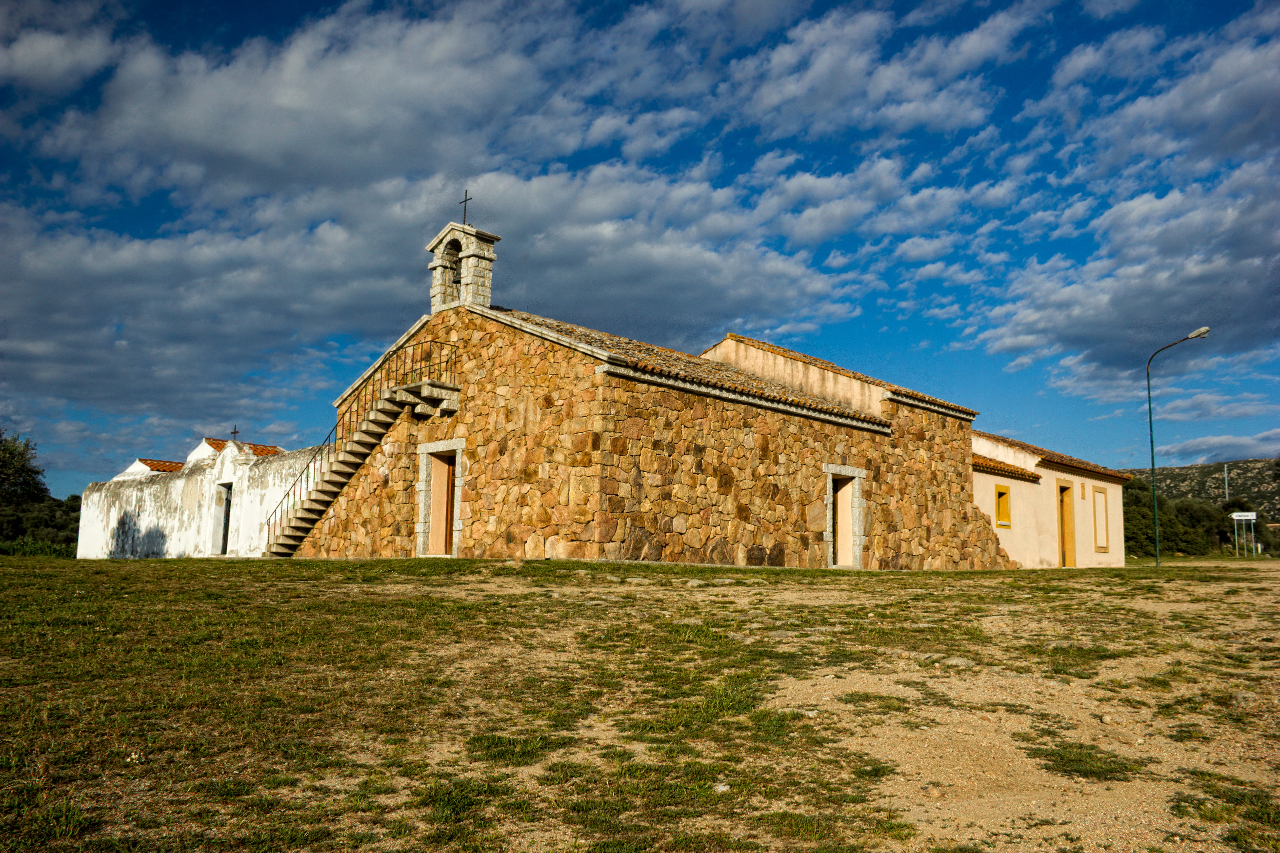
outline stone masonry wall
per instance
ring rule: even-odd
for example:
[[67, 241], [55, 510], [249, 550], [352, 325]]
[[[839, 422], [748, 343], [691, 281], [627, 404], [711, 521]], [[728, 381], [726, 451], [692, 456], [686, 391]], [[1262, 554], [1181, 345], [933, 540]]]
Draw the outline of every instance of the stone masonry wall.
[[967, 423], [903, 405], [884, 412], [894, 423], [894, 435], [886, 436], [646, 384], [614, 379], [602, 390], [605, 406], [590, 441], [601, 470], [600, 497], [587, 505], [595, 510], [593, 531], [602, 557], [725, 564], [819, 567], [826, 566], [826, 463], [866, 468], [863, 566], [870, 569], [993, 568], [1001, 565], [998, 542], [986, 517], [972, 506]]
[[885, 403], [882, 415], [893, 423], [893, 436], [886, 440], [879, 454], [866, 460], [867, 478], [864, 496], [868, 503], [867, 556], [863, 565], [872, 569], [947, 570], [1014, 568], [1001, 547], [989, 518], [973, 502], [969, 423], [927, 410], [896, 403]]
[[414, 527], [416, 519], [416, 456], [412, 416], [404, 412], [348, 483], [298, 550], [297, 556], [306, 558], [413, 557], [415, 549]]
[[449, 417], [418, 421], [404, 413], [299, 549], [298, 556], [361, 557], [413, 555], [415, 545], [417, 445], [454, 438], [466, 439], [457, 471], [463, 482], [461, 499], [455, 511], [464, 524], [458, 556], [585, 556], [583, 512], [572, 510], [598, 477], [574, 436], [584, 434], [596, 404], [595, 360], [457, 308], [434, 315], [414, 340], [442, 340], [458, 346], [457, 375], [462, 388], [457, 412]]
[[988, 518], [972, 504], [968, 423], [909, 406], [886, 403], [884, 415], [893, 422], [893, 435], [887, 436], [596, 373], [596, 360], [457, 308], [434, 316], [419, 337], [446, 340], [459, 346], [460, 408], [451, 418], [416, 421], [404, 414], [299, 550], [299, 556], [360, 557], [413, 555], [418, 443], [454, 438], [467, 440], [458, 469], [464, 485], [457, 512], [463, 523], [459, 557], [592, 558], [815, 567], [826, 565], [824, 534], [827, 522], [825, 463], [866, 468], [864, 567], [874, 569], [980, 569], [1007, 566]]

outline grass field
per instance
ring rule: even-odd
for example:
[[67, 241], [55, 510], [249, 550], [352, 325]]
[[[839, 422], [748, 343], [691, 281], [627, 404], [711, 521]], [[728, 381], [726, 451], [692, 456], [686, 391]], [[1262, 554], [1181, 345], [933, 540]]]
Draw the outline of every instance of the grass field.
[[[950, 713], [1012, 720], [1012, 742], [1031, 770], [1103, 790], [1147, 780], [1178, 792], [1159, 809], [1172, 822], [1227, 850], [1280, 850], [1280, 807], [1265, 776], [1210, 761], [1214, 743], [1276, 741], [1274, 676], [1280, 659], [1280, 615], [1271, 574], [1243, 564], [969, 574], [903, 574], [568, 563], [429, 560], [349, 562], [189, 560], [123, 562], [0, 557], [0, 785], [0, 850], [172, 851], [189, 850], [576, 850], [602, 852], [723, 850], [987, 850], [999, 843], [923, 826], [901, 794], [904, 772], [864, 735], [934, 729]], [[1202, 766], [1177, 765], [1102, 741], [1085, 742], [1066, 713], [1006, 699], [962, 699], [956, 685], [965, 672], [1083, 691], [1097, 707], [1131, 714], [1166, 747], [1206, 758]], [[894, 690], [842, 690], [827, 703], [791, 701], [789, 691], [863, 677], [893, 679]], [[1152, 663], [1138, 675], [1116, 675], [1135, 662]]]

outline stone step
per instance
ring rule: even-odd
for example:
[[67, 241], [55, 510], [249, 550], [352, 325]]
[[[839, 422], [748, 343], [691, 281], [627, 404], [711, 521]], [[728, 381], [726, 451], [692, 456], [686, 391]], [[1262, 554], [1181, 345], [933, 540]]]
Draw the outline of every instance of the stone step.
[[380, 439], [384, 436], [389, 429], [390, 425], [378, 423], [367, 419], [358, 423], [357, 430], [357, 434], [362, 432]]
[[324, 479], [318, 479], [314, 485], [313, 490], [327, 493], [332, 496], [338, 494], [349, 480], [349, 477], [339, 477], [333, 474], [322, 475]]
[[381, 435], [376, 435], [362, 430], [353, 434], [346, 444], [371, 449], [377, 446], [381, 443]]
[[423, 402], [422, 398], [412, 391], [408, 389], [395, 389], [393, 399], [398, 402], [404, 405], [417, 405]]
[[338, 462], [356, 465], [356, 469], [350, 469], [354, 472], [364, 462], [368, 455], [368, 452], [361, 452], [349, 450], [345, 448], [338, 452], [335, 457]]
[[330, 466], [330, 471], [336, 474], [345, 475], [346, 479], [344, 482], [349, 481], [350, 477], [359, 469], [360, 461], [352, 462], [348, 462], [336, 459]]
[[299, 504], [303, 508], [324, 511], [333, 503], [333, 496], [321, 492], [313, 491]]
[[294, 517], [302, 519], [309, 520], [313, 527], [324, 514], [325, 510], [316, 509], [305, 507], [299, 507], [294, 512]]

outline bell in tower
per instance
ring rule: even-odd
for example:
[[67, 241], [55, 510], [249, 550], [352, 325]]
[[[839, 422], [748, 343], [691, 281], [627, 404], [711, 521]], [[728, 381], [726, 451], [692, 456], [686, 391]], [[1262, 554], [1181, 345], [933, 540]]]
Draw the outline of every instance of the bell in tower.
[[425, 248], [435, 255], [429, 266], [432, 274], [430, 297], [432, 314], [463, 304], [470, 304], [489, 307], [491, 303], [492, 269], [495, 258], [494, 245], [502, 238], [467, 225], [450, 222]]

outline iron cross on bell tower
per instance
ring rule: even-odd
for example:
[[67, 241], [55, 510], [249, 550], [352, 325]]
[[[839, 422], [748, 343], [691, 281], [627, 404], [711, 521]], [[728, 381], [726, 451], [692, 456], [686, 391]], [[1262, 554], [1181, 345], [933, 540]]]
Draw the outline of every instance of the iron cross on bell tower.
[[460, 203], [463, 207], [462, 225], [467, 225], [467, 204], [470, 200], [474, 200], [474, 197], [469, 197], [467, 189], [464, 189], [464, 199]]

